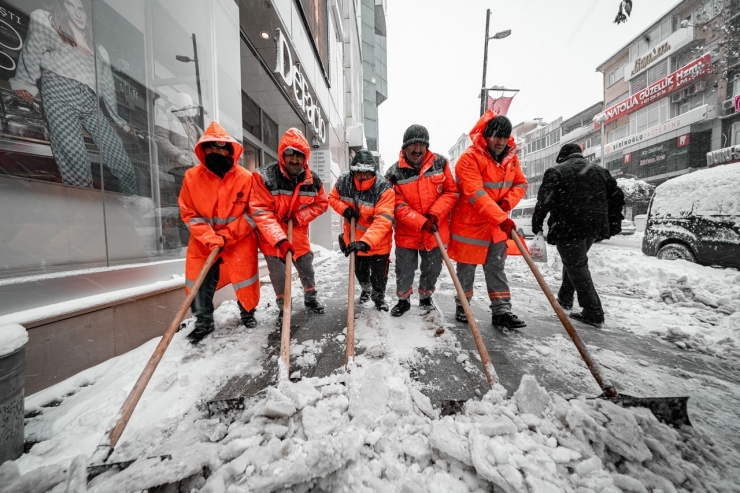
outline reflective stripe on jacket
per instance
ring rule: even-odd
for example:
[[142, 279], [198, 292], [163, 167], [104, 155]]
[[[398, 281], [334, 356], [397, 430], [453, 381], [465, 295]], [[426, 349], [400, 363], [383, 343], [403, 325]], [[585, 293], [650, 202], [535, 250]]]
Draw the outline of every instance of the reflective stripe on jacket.
[[393, 184], [395, 195], [395, 244], [403, 248], [429, 251], [438, 247], [434, 235], [420, 230], [430, 214], [438, 218], [439, 233], [443, 243], [448, 245], [450, 238], [449, 214], [457, 202], [459, 194], [446, 158], [427, 150], [427, 153], [418, 169], [411, 166], [406, 160], [402, 150], [398, 161], [386, 172], [386, 178]]
[[[249, 198], [252, 188], [252, 173], [236, 164], [243, 147], [214, 121], [201, 137], [194, 151], [202, 163], [186, 171], [178, 201], [183, 221], [191, 233], [186, 256], [186, 294], [194, 283], [213, 247], [223, 246], [220, 256], [222, 261], [217, 289], [232, 283], [238, 300], [246, 310], [253, 310], [259, 302], [259, 294], [256, 225], [249, 213]], [[234, 166], [221, 179], [203, 165], [202, 142], [213, 141], [230, 141], [234, 149]]]
[[496, 116], [490, 109], [484, 114], [470, 133], [473, 144], [462, 153], [455, 166], [455, 173], [461, 196], [452, 213], [451, 239], [448, 251], [450, 258], [460, 262], [474, 264], [484, 264], [489, 244], [507, 240], [506, 234], [497, 226], [509, 217], [507, 213], [496, 202], [506, 199], [512, 209], [525, 194], [528, 186], [516, 153], [516, 143], [512, 137], [508, 142], [509, 150], [499, 164], [493, 159], [482, 134], [487, 123]]
[[[289, 129], [282, 138], [278, 148], [280, 161], [257, 169], [254, 174], [254, 183], [250, 201], [252, 215], [259, 229], [259, 249], [266, 255], [280, 257], [280, 251], [274, 246], [287, 237], [287, 222], [290, 217], [294, 218], [292, 238], [295, 259], [308, 253], [311, 249], [308, 234], [309, 223], [328, 210], [328, 203], [321, 178], [308, 167], [310, 148], [302, 133], [295, 129]], [[296, 181], [291, 179], [286, 169], [282, 155], [283, 151], [288, 145], [301, 150], [306, 155], [302, 180]]]
[[[369, 252], [358, 252], [357, 256], [384, 255], [390, 253], [392, 246], [392, 239], [394, 200], [395, 195], [391, 184], [384, 177], [376, 175], [374, 179], [361, 183], [359, 190], [351, 172], [346, 172], [339, 177], [329, 196], [329, 203], [334, 210], [341, 215], [350, 206], [359, 211], [360, 219], [356, 222], [355, 233], [355, 240], [367, 243], [370, 247]], [[350, 244], [350, 223], [344, 218], [344, 244]]]

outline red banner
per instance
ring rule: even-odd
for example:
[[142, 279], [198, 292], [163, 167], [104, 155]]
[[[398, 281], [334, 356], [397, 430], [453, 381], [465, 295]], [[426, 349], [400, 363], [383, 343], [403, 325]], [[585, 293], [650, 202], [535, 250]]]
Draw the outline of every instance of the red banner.
[[606, 117], [605, 124], [613, 121], [637, 110], [672, 93], [687, 87], [699, 78], [709, 73], [711, 69], [711, 55], [707, 53], [644, 89], [605, 110]]
[[513, 99], [513, 97], [501, 97], [495, 99], [488, 95], [487, 104], [487, 109], [491, 110], [498, 115], [506, 115]]

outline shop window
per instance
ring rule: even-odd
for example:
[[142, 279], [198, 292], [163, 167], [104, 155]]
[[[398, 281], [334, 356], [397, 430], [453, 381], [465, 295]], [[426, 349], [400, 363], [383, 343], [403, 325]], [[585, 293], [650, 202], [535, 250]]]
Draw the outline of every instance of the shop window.
[[734, 80], [732, 83], [733, 90], [732, 93], [733, 97], [740, 95], [740, 75], [736, 75]]
[[261, 111], [257, 103], [242, 91], [242, 125], [244, 129], [258, 139], [262, 140], [261, 127]]
[[245, 139], [243, 142], [243, 166], [250, 170], [255, 170], [261, 166], [260, 154], [260, 150], [246, 141]]
[[278, 127], [277, 123], [273, 120], [263, 111], [262, 114], [262, 125], [263, 135], [262, 142], [275, 152], [277, 152], [279, 140]]
[[737, 122], [732, 125], [730, 133], [731, 140], [731, 144], [732, 146], [736, 145], [740, 145], [740, 122]]

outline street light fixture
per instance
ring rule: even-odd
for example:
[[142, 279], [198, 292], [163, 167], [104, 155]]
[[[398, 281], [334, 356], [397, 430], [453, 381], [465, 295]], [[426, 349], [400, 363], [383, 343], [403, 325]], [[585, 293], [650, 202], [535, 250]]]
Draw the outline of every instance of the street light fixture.
[[480, 99], [481, 97], [480, 116], [484, 114], [487, 102], [487, 94], [486, 83], [487, 67], [488, 45], [489, 40], [494, 39], [502, 39], [507, 37], [511, 34], [511, 30], [507, 30], [499, 32], [492, 36], [489, 36], [489, 31], [491, 10], [487, 8], [486, 19], [486, 29], [484, 51], [483, 73]]
[[192, 32], [192, 37], [194, 57], [192, 58], [185, 55], [176, 55], [176, 60], [185, 63], [194, 62], [195, 67], [196, 81], [198, 97], [199, 123], [202, 132], [204, 128], [204, 114], [202, 102], [201, 84], [199, 70], [199, 63], [198, 59], [196, 35]]

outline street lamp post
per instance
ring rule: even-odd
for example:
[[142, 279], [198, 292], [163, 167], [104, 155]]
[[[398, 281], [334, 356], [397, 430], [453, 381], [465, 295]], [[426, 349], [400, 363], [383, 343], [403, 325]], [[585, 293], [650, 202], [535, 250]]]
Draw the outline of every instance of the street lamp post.
[[196, 33], [192, 33], [193, 50], [194, 54], [193, 58], [183, 55], [176, 55], [177, 60], [184, 63], [194, 62], [195, 68], [196, 82], [198, 98], [199, 122], [200, 128], [204, 129], [204, 112], [202, 102], [201, 81], [199, 71], [199, 63], [197, 49]]
[[494, 36], [489, 36], [490, 18], [491, 10], [487, 8], [486, 17], [486, 28], [484, 50], [483, 72], [480, 98], [481, 96], [480, 117], [484, 114], [486, 108], [487, 100], [486, 77], [487, 73], [488, 43], [490, 39], [502, 39], [509, 36], [511, 34], [511, 30], [507, 30], [496, 33]]
[[604, 167], [604, 163], [605, 155], [604, 157], [605, 139], [605, 124], [607, 117], [605, 113], [597, 114], [592, 120], [600, 125], [601, 137], [601, 166]]

